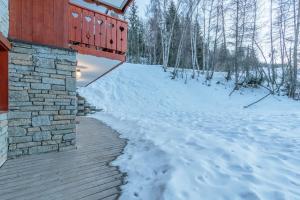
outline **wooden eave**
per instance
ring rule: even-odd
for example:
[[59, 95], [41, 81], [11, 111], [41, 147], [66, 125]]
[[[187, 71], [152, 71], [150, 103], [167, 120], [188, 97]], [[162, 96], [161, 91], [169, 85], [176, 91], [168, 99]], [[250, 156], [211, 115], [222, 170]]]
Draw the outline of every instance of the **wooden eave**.
[[11, 49], [11, 45], [9, 41], [8, 41], [6, 37], [4, 37], [4, 36], [0, 31], [0, 46], [2, 49], [9, 50]]

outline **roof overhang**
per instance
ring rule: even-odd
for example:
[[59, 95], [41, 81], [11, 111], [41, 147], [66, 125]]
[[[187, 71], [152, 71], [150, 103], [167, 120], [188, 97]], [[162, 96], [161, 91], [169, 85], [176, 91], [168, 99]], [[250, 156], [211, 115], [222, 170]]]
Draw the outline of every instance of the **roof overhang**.
[[103, 6], [110, 10], [112, 10], [117, 13], [120, 14], [124, 14], [126, 10], [130, 4], [133, 0], [83, 0], [90, 3], [94, 3], [98, 5]]

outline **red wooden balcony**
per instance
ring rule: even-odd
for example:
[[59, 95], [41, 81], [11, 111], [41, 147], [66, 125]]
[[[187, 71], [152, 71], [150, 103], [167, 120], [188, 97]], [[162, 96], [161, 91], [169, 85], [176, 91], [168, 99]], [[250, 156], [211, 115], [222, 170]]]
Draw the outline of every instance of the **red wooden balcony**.
[[67, 0], [10, 0], [10, 23], [9, 38], [14, 40], [58, 47], [63, 48], [70, 48], [75, 49], [80, 53], [104, 57], [116, 60], [125, 61], [125, 54], [127, 50], [127, 22], [77, 5], [71, 3]]
[[125, 54], [127, 50], [127, 22], [113, 17], [109, 16], [78, 6], [79, 5], [70, 4], [69, 11], [69, 38], [68, 36], [70, 46], [75, 49], [79, 52], [83, 54], [90, 54], [95, 55], [100, 57], [104, 57], [112, 59], [125, 61]]

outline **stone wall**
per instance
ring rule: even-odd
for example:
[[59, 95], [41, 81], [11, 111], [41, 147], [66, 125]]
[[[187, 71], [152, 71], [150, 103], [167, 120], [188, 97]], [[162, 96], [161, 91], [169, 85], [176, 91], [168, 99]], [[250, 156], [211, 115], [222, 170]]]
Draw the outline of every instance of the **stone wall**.
[[76, 131], [76, 124], [75, 119], [77, 111], [76, 98], [76, 54], [72, 51], [28, 44], [12, 42], [12, 49], [9, 55], [9, 103], [8, 126], [8, 141], [9, 145], [8, 152], [8, 157], [10, 158], [22, 155], [33, 154], [54, 151], [61, 151], [75, 147]]
[[2, 112], [2, 114], [0, 111], [0, 168], [6, 160], [7, 158], [7, 151], [8, 147], [7, 140], [7, 122], [7, 114]]
[[0, 33], [1, 31], [6, 38], [8, 36], [9, 24], [9, 19], [8, 4], [8, 0], [0, 0]]
[[89, 114], [95, 114], [97, 112], [101, 112], [102, 110], [103, 109], [98, 109], [94, 106], [93, 106], [86, 101], [86, 99], [78, 94], [77, 95], [77, 107], [78, 113], [77, 111], [77, 116], [87, 116]]

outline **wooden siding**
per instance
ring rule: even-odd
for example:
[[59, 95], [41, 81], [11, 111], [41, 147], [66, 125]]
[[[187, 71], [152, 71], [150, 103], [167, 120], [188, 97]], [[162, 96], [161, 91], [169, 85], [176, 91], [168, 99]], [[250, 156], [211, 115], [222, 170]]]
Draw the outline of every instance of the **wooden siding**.
[[68, 18], [67, 20], [68, 15], [66, 14], [68, 10], [68, 0], [10, 0], [9, 5], [10, 24], [9, 33], [9, 38], [17, 40], [40, 44], [54, 46], [64, 48], [68, 48]]

